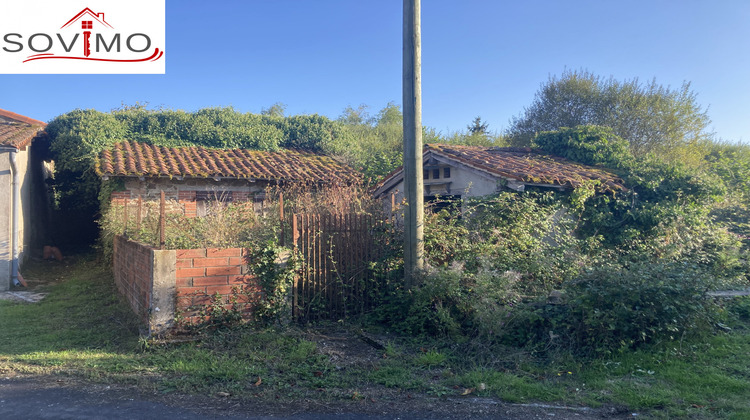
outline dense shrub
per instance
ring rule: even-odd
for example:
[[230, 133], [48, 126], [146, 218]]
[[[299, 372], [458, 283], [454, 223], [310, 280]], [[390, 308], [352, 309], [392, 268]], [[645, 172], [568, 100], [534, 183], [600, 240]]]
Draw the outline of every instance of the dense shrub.
[[626, 266], [607, 264], [587, 270], [582, 276], [564, 287], [568, 298], [569, 313], [566, 320], [567, 334], [572, 343], [584, 351], [606, 352], [618, 349], [636, 348], [640, 345], [665, 340], [679, 340], [690, 334], [697, 334], [710, 328], [713, 302], [705, 295], [713, 287], [711, 275], [695, 266], [684, 263], [669, 262], [665, 263], [639, 263]]
[[503, 340], [508, 344], [563, 348], [584, 355], [595, 355], [636, 348], [643, 345], [661, 342], [682, 340], [689, 336], [698, 336], [711, 330], [716, 311], [714, 301], [705, 294], [713, 286], [711, 276], [692, 264], [670, 263], [638, 263], [626, 265], [608, 262], [586, 270], [580, 277], [564, 285], [560, 301], [553, 303], [538, 300], [528, 304], [515, 313], [510, 326], [504, 333]]
[[427, 262], [436, 267], [449, 265], [455, 262], [461, 263], [466, 271], [476, 274], [483, 261], [490, 264], [491, 269], [499, 272], [514, 271], [521, 274], [528, 289], [540, 288], [546, 290], [574, 275], [586, 256], [581, 253], [582, 243], [574, 234], [576, 222], [562, 205], [561, 197], [551, 193], [523, 193], [505, 192], [494, 196], [469, 199], [434, 214], [428, 214], [425, 218], [425, 249]]
[[520, 275], [510, 271], [501, 273], [491, 268], [488, 260], [484, 260], [474, 274], [467, 271], [461, 263], [454, 263], [448, 267], [427, 267], [421, 274], [420, 285], [411, 291], [399, 289], [389, 295], [384, 305], [376, 309], [375, 317], [382, 321], [388, 321], [392, 328], [408, 334], [428, 334], [456, 338], [479, 335], [485, 337], [494, 337], [502, 327], [514, 304], [520, 301], [519, 285]]
[[590, 165], [604, 166], [610, 168], [621, 168], [629, 165], [633, 158], [627, 141], [614, 134], [613, 130], [607, 127], [588, 125], [586, 126], [577, 126], [573, 128], [561, 128], [556, 131], [548, 131], [538, 134], [533, 141], [534, 145], [552, 154], [578, 162]]

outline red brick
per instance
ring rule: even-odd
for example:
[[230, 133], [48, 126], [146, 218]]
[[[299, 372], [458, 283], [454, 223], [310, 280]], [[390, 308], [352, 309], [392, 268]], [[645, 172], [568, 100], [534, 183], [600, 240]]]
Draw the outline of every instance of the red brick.
[[193, 261], [192, 258], [185, 258], [181, 259], [177, 259], [176, 263], [176, 267], [179, 268], [191, 268], [194, 266], [192, 265]]
[[192, 287], [193, 285], [193, 281], [191, 277], [186, 277], [188, 278], [177, 278], [176, 281], [176, 286], [179, 287]]
[[180, 259], [183, 258], [187, 258], [206, 257], [206, 249], [180, 249], [176, 251], [176, 258]]
[[241, 256], [242, 248], [208, 248], [206, 257], [237, 257]]
[[218, 293], [223, 295], [227, 295], [233, 292], [233, 286], [227, 285], [222, 285], [220, 286], [207, 286], [206, 288], [206, 292], [208, 295], [212, 295], [218, 292]]
[[177, 278], [200, 277], [205, 275], [205, 268], [178, 268], [176, 271], [176, 276]]
[[206, 276], [225, 275], [234, 275], [241, 274], [241, 269], [237, 266], [226, 266], [224, 267], [210, 267], [206, 268]]
[[199, 295], [201, 294], [205, 294], [205, 287], [178, 287], [177, 290], [177, 296], [193, 296], [197, 294]]
[[232, 284], [238, 284], [242, 285], [255, 286], [255, 277], [246, 275], [244, 276], [239, 276], [229, 277], [229, 283]]
[[196, 192], [195, 191], [187, 190], [182, 190], [178, 192], [178, 196], [180, 200], [194, 200], [196, 196]]
[[177, 297], [176, 304], [177, 309], [179, 309], [183, 310], [191, 306], [192, 304], [192, 297], [190, 296], [180, 296], [182, 297]]
[[251, 293], [244, 292], [244, 293], [238, 295], [237, 298], [237, 302], [240, 304], [245, 304], [249, 306], [251, 306], [257, 303], [258, 299], [258, 297]]
[[201, 305], [207, 305], [211, 303], [211, 297], [208, 295], [204, 293], [205, 294], [197, 295], [193, 296], [192, 305], [200, 306]]
[[244, 264], [243, 258], [241, 257], [230, 257], [228, 263], [228, 265], [233, 266], [239, 266]]
[[214, 276], [212, 277], [199, 277], [193, 279], [193, 286], [216, 285], [228, 285], [228, 280], [227, 276]]
[[194, 267], [209, 267], [226, 266], [228, 263], [228, 258], [195, 258], [193, 262]]

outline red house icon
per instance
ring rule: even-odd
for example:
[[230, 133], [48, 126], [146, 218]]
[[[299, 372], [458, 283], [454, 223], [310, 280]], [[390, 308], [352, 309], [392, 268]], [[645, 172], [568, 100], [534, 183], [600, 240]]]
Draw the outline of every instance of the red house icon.
[[81, 26], [84, 31], [83, 34], [83, 38], [84, 56], [88, 58], [91, 52], [90, 43], [91, 30], [93, 29], [93, 24], [94, 20], [107, 27], [114, 28], [104, 20], [104, 13], [94, 13], [90, 8], [85, 8], [60, 28], [62, 29], [68, 27], [81, 20]]
[[[98, 22], [103, 25], [109, 28], [114, 28], [104, 20], [104, 13], [94, 13], [90, 8], [85, 8], [61, 27], [61, 29], [67, 27], [84, 18], [89, 18], [93, 20], [88, 20], [83, 22], [82, 25], [83, 29], [92, 29], [93, 21], [94, 20]], [[88, 28], [84, 27], [88, 25]]]

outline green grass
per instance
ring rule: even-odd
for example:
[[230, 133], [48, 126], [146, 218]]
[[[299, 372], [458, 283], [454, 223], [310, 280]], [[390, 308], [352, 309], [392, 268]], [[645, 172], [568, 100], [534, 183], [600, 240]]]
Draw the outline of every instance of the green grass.
[[738, 300], [727, 313], [727, 323], [734, 329], [729, 333], [721, 333], [701, 342], [690, 342], [619, 354], [606, 358], [580, 360], [566, 353], [540, 360], [517, 349], [492, 348], [474, 343], [456, 343], [442, 339], [393, 337], [376, 357], [356, 364], [338, 365], [299, 328], [256, 330], [247, 327], [216, 331], [195, 341], [173, 344], [139, 339], [137, 321], [113, 287], [111, 275], [92, 260], [81, 257], [69, 264], [43, 262], [25, 270], [28, 278], [49, 283], [40, 287], [50, 294], [38, 304], [0, 301], [0, 373], [70, 375], [92, 380], [134, 384], [157, 391], [209, 394], [227, 392], [238, 398], [279, 398], [287, 400], [303, 398], [357, 399], [403, 391], [436, 397], [469, 395], [498, 398], [508, 402], [540, 402], [597, 407], [614, 406], [658, 418], [739, 419], [750, 418], [750, 299]]

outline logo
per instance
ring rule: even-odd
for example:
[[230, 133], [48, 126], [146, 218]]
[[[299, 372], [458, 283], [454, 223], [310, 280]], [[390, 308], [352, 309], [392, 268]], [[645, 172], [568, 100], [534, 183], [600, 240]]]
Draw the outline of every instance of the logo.
[[80, 8], [73, 8], [77, 2], [53, 0], [27, 0], [22, 4], [5, 6], [11, 13], [4, 13], [0, 5], [0, 73], [87, 73], [131, 74], [140, 73], [165, 73], [164, 0], [134, 0], [114, 2], [110, 1], [92, 0]]

